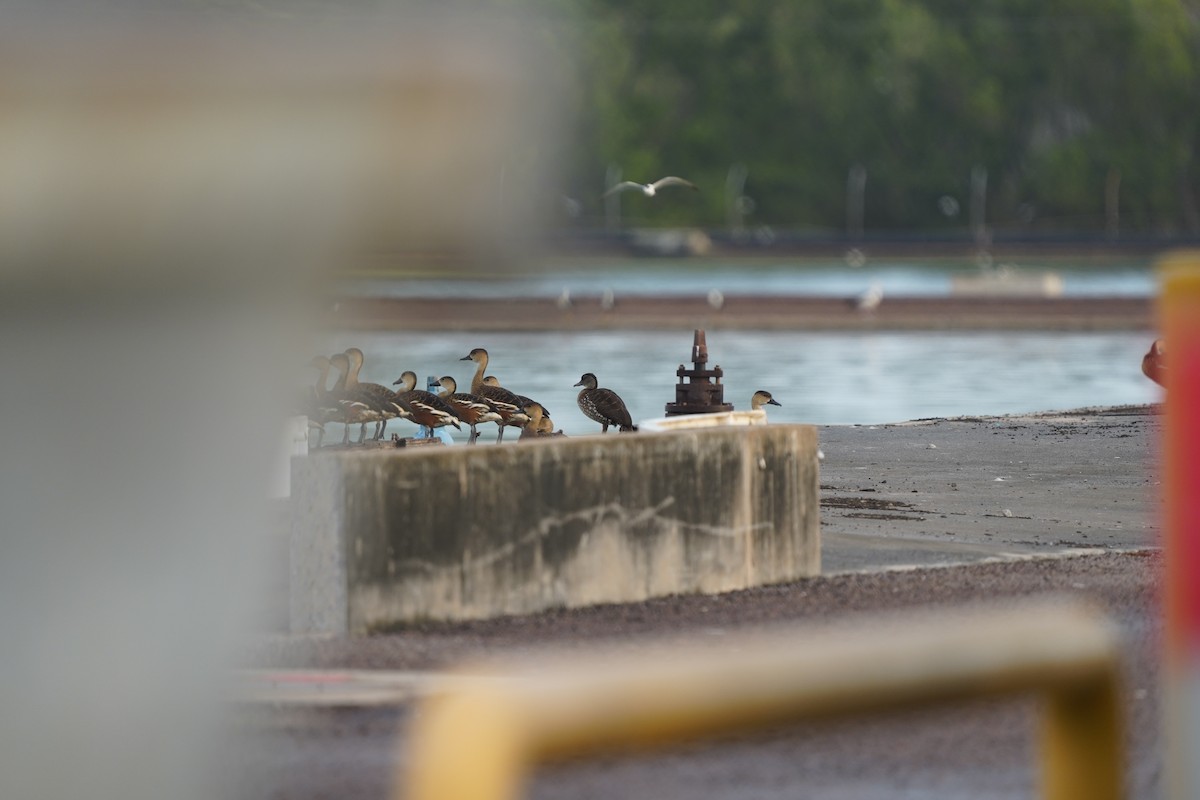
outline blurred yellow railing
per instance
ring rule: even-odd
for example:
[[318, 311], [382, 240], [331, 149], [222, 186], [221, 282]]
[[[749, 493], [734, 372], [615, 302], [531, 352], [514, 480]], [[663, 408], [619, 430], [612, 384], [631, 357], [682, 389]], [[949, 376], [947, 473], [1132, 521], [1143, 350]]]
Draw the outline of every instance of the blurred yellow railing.
[[567, 662], [546, 660], [526, 669], [512, 669], [462, 690], [435, 695], [417, 708], [405, 766], [397, 781], [396, 797], [411, 800], [507, 800], [518, 797], [534, 765], [564, 758], [651, 747], [808, 719], [1007, 694], [1041, 692], [1045, 697], [1042, 732], [1043, 796], [1052, 800], [1119, 798], [1124, 793], [1117, 669], [1118, 639], [1114, 626], [1090, 607], [1053, 603], [965, 614], [912, 617], [900, 622], [859, 624], [850, 629], [769, 635], [725, 641], [721, 646], [669, 648], [611, 658], [599, 652]]

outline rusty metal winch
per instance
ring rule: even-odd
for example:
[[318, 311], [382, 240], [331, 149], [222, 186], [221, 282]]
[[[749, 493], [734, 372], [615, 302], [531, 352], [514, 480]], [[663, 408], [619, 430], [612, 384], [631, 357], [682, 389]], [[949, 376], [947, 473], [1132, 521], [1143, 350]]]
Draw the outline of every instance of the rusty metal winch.
[[723, 397], [724, 386], [721, 382], [723, 372], [718, 364], [711, 370], [706, 368], [708, 355], [704, 329], [695, 329], [692, 356], [693, 368], [689, 369], [681, 364], [677, 371], [676, 397], [675, 402], [666, 404], [665, 413], [669, 416], [733, 411], [734, 407], [731, 403], [725, 403]]

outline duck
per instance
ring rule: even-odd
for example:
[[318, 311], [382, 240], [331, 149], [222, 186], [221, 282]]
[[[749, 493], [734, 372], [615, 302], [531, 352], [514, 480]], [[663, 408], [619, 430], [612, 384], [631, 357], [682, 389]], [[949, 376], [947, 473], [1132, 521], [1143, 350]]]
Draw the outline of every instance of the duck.
[[350, 363], [350, 369], [346, 376], [346, 388], [365, 392], [376, 400], [379, 406], [379, 419], [373, 440], [379, 441], [383, 438], [388, 420], [398, 417], [411, 418], [413, 412], [404, 403], [399, 401], [397, 393], [383, 385], [358, 381], [358, 375], [364, 361], [364, 356], [361, 350], [354, 346], [344, 351]]
[[577, 397], [577, 403], [584, 415], [602, 425], [602, 433], [606, 433], [610, 425], [618, 427], [620, 432], [638, 431], [633, 423], [629, 412], [623, 400], [612, 390], [598, 387], [598, 378], [592, 373], [585, 373], [575, 385], [584, 387]]
[[752, 395], [751, 402], [751, 407], [753, 411], [763, 410], [763, 405], [773, 405], [781, 407], [781, 404], [773, 398], [770, 392], [763, 390], [758, 390]]
[[332, 368], [338, 370], [339, 376], [333, 388], [327, 395], [327, 403], [336, 404], [335, 420], [344, 424], [342, 445], [349, 445], [349, 428], [356, 424], [360, 425], [360, 433], [357, 443], [362, 444], [365, 438], [365, 427], [368, 422], [381, 422], [388, 408], [381, 399], [372, 393], [359, 387], [347, 387], [348, 377], [351, 369], [349, 357], [344, 353], [339, 353], [328, 358]]
[[641, 191], [644, 196], [654, 197], [660, 189], [671, 186], [680, 186], [698, 191], [698, 187], [690, 181], [676, 176], [666, 176], [651, 183], [643, 184], [633, 181], [623, 181], [614, 185], [605, 192], [603, 197], [608, 197], [621, 192], [633, 190]]
[[[550, 419], [544, 415], [544, 409], [540, 403], [531, 401], [523, 405], [522, 409], [529, 419], [522, 428], [520, 433], [519, 440], [523, 440], [533, 438], [537, 438], [546, 435], [541, 431], [543, 423]], [[551, 422], [551, 430], [553, 425]]]
[[538, 434], [542, 436], [549, 436], [564, 437], [567, 435], [561, 430], [555, 431], [553, 422], [549, 416], [543, 416], [538, 427]]
[[312, 386], [304, 390], [296, 410], [307, 418], [310, 435], [316, 430], [317, 440], [314, 446], [318, 448], [322, 445], [326, 422], [338, 419], [339, 409], [336, 402], [330, 402], [328, 397], [330, 393], [326, 386], [331, 365], [330, 361], [326, 356], [318, 355], [310, 359], [309, 366], [318, 370], [318, 377]]
[[472, 380], [470, 393], [482, 398], [492, 405], [494, 411], [500, 415], [501, 420], [497, 422], [499, 432], [497, 443], [502, 442], [505, 426], [522, 427], [528, 420], [528, 416], [521, 410], [522, 402], [521, 397], [495, 384], [485, 383], [484, 374], [488, 366], [489, 358], [487, 350], [482, 348], [475, 348], [466, 356], [459, 360], [473, 361], [478, 365]]
[[401, 386], [398, 396], [411, 410], [411, 421], [430, 428], [436, 428], [448, 425], [461, 430], [460, 420], [454, 409], [445, 399], [425, 390], [416, 390], [417, 376], [413, 371], [406, 371], [392, 384]]
[[[498, 377], [494, 375], [486, 375], [483, 380], [483, 385], [496, 388], [504, 388], [501, 383]], [[520, 407], [523, 409], [525, 405], [535, 402], [530, 397], [514, 393], [520, 402]], [[545, 420], [550, 418], [550, 412], [542, 403], [537, 403], [542, 407]]]
[[450, 405], [461, 421], [467, 423], [470, 429], [468, 444], [475, 444], [478, 437], [476, 425], [487, 422], [500, 422], [502, 418], [485, 399], [473, 394], [457, 392], [457, 384], [454, 378], [450, 376], [442, 376], [438, 382], [443, 391], [439, 396]]
[[1165, 340], [1161, 339], [1155, 339], [1147, 353], [1143, 356], [1141, 369], [1144, 375], [1161, 386], [1166, 387], [1166, 381]]

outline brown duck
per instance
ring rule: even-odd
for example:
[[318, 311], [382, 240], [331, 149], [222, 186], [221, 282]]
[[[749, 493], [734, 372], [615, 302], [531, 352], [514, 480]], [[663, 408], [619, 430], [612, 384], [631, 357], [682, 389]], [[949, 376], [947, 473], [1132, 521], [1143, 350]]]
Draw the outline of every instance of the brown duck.
[[482, 398], [492, 405], [493, 409], [502, 418], [497, 423], [499, 430], [498, 443], [502, 441], [505, 426], [522, 427], [528, 421], [528, 417], [521, 409], [522, 402], [519, 396], [497, 385], [489, 385], [484, 382], [484, 374], [488, 365], [488, 352], [482, 348], [475, 348], [466, 356], [459, 360], [473, 361], [478, 365], [471, 384], [471, 394]]
[[502, 418], [485, 399], [473, 394], [457, 392], [457, 384], [454, 378], [450, 376], [444, 376], [438, 381], [444, 391], [439, 396], [450, 405], [460, 420], [468, 424], [470, 428], [470, 435], [467, 444], [474, 444], [478, 437], [476, 425], [487, 422], [500, 422]]
[[602, 433], [606, 433], [610, 425], [617, 427], [621, 432], [636, 431], [637, 427], [632, 422], [631, 416], [622, 399], [612, 390], [598, 387], [598, 380], [593, 373], [585, 373], [575, 385], [584, 387], [577, 397], [578, 406], [586, 416], [602, 425]]
[[428, 391], [416, 389], [417, 377], [413, 371], [405, 371], [392, 385], [401, 385], [398, 395], [401, 402], [411, 409], [411, 421], [430, 428], [435, 428], [449, 425], [461, 430], [460, 420], [454, 409], [446, 400]]
[[539, 402], [530, 401], [524, 405], [522, 409], [529, 419], [522, 428], [519, 438], [521, 440], [533, 438], [537, 438], [547, 435], [542, 432], [542, 425], [550, 419], [544, 415], [544, 409]]
[[377, 426], [373, 440], [382, 440], [386, 427], [387, 421], [396, 417], [411, 417], [411, 411], [397, 396], [396, 392], [380, 384], [359, 382], [358, 376], [364, 361], [364, 356], [361, 350], [355, 347], [346, 349], [345, 354], [349, 361], [350, 369], [346, 376], [345, 386], [347, 390], [356, 390], [364, 392], [374, 399], [379, 417]]
[[324, 424], [330, 421], [337, 421], [340, 417], [340, 410], [335, 402], [329, 400], [330, 391], [326, 388], [331, 365], [328, 357], [317, 355], [309, 362], [309, 366], [318, 370], [318, 376], [312, 387], [306, 390], [300, 400], [298, 411], [306, 416], [310, 430], [317, 430], [317, 438], [315, 447], [320, 447], [325, 433]]
[[381, 396], [356, 385], [351, 387], [347, 385], [351, 368], [351, 361], [345, 353], [337, 353], [329, 359], [332, 368], [338, 371], [339, 376], [332, 390], [326, 395], [328, 403], [337, 409], [336, 420], [345, 424], [342, 445], [349, 444], [349, 428], [356, 424], [360, 425], [360, 433], [357, 444], [363, 443], [365, 436], [365, 427], [368, 422], [382, 423], [387, 413], [391, 416], [404, 416], [409, 412], [397, 403], [384, 401]]

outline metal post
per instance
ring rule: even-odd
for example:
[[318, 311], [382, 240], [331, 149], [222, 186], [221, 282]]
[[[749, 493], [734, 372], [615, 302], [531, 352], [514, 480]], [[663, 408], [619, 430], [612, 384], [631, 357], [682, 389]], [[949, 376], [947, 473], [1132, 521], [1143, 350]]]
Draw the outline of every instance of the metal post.
[[977, 246], [981, 249], [987, 247], [987, 238], [985, 218], [986, 214], [987, 171], [983, 165], [976, 165], [971, 169], [970, 186], [970, 223], [972, 235]]
[[742, 209], [743, 205], [741, 201], [748, 172], [747, 167], [741, 163], [734, 163], [728, 171], [725, 187], [725, 197], [728, 226], [735, 235], [740, 235], [744, 230], [744, 217]]
[[1112, 167], [1107, 173], [1105, 185], [1106, 235], [1113, 239], [1117, 238], [1119, 231], [1119, 193], [1122, 174], [1118, 168]]
[[847, 179], [847, 233], [851, 240], [857, 241], [861, 240], [864, 234], [865, 206], [865, 188], [867, 180], [867, 169], [861, 164], [855, 164], [849, 168]]

